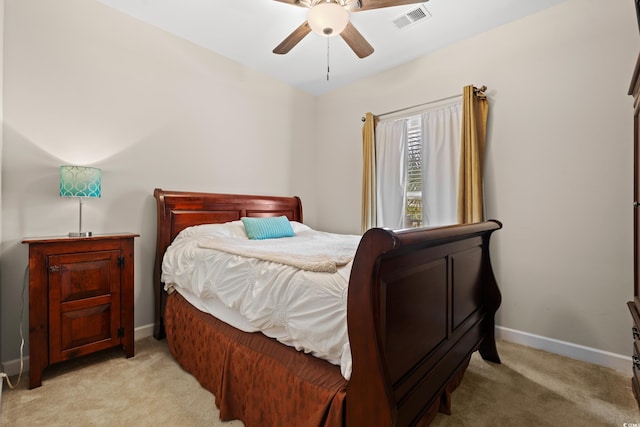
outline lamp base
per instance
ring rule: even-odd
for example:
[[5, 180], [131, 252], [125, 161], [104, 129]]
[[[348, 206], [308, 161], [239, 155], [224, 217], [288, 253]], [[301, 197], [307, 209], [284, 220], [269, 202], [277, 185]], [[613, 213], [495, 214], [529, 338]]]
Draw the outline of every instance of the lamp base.
[[69, 232], [68, 235], [70, 237], [88, 237], [92, 236], [92, 232], [88, 231], [84, 231], [86, 232]]

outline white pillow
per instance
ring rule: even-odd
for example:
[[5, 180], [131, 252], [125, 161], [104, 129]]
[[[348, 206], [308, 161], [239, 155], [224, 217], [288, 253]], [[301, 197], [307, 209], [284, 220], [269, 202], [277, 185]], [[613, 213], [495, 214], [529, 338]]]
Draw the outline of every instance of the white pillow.
[[296, 234], [302, 231], [310, 230], [312, 229], [308, 226], [299, 222], [295, 221], [290, 221], [290, 223], [293, 229]]
[[188, 227], [180, 232], [178, 236], [180, 238], [190, 238], [202, 236], [212, 236], [231, 237], [244, 239], [248, 239], [242, 222], [238, 220], [230, 222], [217, 224], [205, 224]]
[[[242, 239], [248, 239], [244, 226], [241, 220], [216, 224], [205, 224], [188, 227], [180, 232], [176, 239], [181, 238], [190, 238], [204, 236], [213, 236], [230, 237]], [[309, 226], [296, 221], [290, 221], [292, 228], [296, 234], [303, 231], [312, 230]]]

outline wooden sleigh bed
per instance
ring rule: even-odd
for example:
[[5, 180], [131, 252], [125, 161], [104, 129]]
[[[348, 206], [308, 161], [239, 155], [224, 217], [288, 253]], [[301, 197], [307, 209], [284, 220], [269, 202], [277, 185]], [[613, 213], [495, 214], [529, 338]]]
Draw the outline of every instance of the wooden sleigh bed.
[[490, 263], [489, 244], [491, 234], [502, 227], [497, 221], [429, 229], [425, 228], [397, 231], [371, 229], [364, 234], [357, 249], [349, 279], [347, 302], [347, 325], [352, 357], [352, 373], [348, 382], [341, 374], [339, 367], [284, 345], [259, 333], [242, 332], [193, 307], [176, 292], [167, 295], [161, 282], [162, 261], [166, 249], [181, 230], [193, 225], [234, 221], [244, 217], [264, 217], [286, 215], [290, 220], [302, 222], [302, 207], [298, 197], [275, 197], [168, 191], [157, 189], [153, 192], [157, 203], [157, 247], [154, 275], [156, 311], [154, 336], [158, 339], [166, 337], [172, 354], [185, 370], [193, 374], [204, 387], [213, 393], [222, 420], [240, 419], [248, 426], [427, 426], [438, 411], [450, 413], [452, 392], [461, 380], [473, 352], [478, 350], [485, 360], [500, 363], [494, 336], [494, 317], [502, 299]]

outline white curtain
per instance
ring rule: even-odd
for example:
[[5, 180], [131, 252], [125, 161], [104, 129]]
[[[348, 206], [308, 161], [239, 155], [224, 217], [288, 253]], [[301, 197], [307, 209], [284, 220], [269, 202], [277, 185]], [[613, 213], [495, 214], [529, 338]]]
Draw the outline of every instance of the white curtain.
[[439, 106], [410, 117], [382, 119], [378, 122], [375, 131], [376, 199], [377, 226], [397, 229], [405, 227], [405, 212], [407, 196], [408, 121], [420, 118], [420, 129], [422, 168], [422, 226], [439, 226], [457, 223], [458, 188], [461, 147], [462, 101], [457, 102]]
[[451, 105], [438, 109], [422, 113], [423, 185], [422, 198], [423, 204], [422, 213], [424, 226], [437, 226], [448, 225], [457, 223], [457, 213], [460, 152], [461, 148], [462, 102]]
[[405, 119], [388, 119], [379, 121], [376, 127], [376, 140], [375, 144], [376, 156], [376, 206], [377, 226], [395, 229], [403, 228], [406, 193], [406, 176], [407, 124]]

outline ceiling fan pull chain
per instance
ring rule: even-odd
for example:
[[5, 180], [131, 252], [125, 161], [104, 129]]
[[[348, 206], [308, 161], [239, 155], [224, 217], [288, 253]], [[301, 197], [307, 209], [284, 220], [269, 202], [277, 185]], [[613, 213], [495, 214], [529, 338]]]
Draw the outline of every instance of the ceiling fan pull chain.
[[330, 65], [329, 46], [330, 42], [330, 38], [328, 36], [327, 39], [327, 75], [326, 80], [329, 81]]

